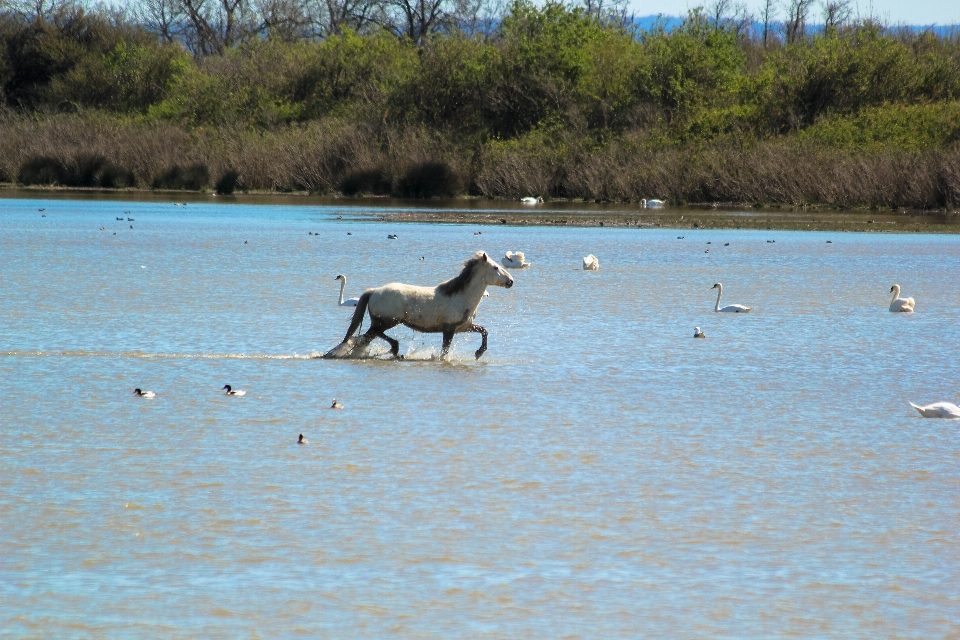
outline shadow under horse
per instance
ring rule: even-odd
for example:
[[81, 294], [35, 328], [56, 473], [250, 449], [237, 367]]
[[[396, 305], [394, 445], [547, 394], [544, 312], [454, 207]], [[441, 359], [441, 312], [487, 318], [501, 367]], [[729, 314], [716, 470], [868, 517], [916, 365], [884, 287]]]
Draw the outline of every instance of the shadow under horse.
[[[478, 252], [464, 262], [459, 275], [434, 287], [426, 287], [394, 283], [366, 290], [360, 297], [344, 340], [336, 347], [322, 357], [327, 358], [349, 358], [356, 349], [363, 349], [378, 337], [389, 343], [393, 357], [399, 358], [399, 342], [384, 332], [400, 324], [423, 333], [443, 333], [443, 339], [440, 359], [446, 358], [454, 335], [458, 333], [476, 332], [482, 335], [482, 344], [475, 354], [478, 360], [486, 350], [488, 333], [485, 328], [473, 323], [479, 303], [488, 286], [513, 287], [514, 279], [505, 269], [483, 252]], [[355, 339], [351, 338], [368, 311], [371, 325], [367, 332]]]

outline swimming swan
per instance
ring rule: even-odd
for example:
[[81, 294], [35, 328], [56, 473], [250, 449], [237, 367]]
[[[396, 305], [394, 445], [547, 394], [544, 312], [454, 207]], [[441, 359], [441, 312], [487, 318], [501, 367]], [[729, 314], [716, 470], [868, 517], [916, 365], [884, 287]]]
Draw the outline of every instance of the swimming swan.
[[599, 270], [599, 260], [592, 254], [591, 254], [583, 258], [583, 270], [586, 271], [588, 270], [593, 271]]
[[338, 402], [336, 398], [335, 398], [332, 403], [330, 408], [333, 409], [342, 409], [345, 407], [340, 403]]
[[954, 404], [946, 402], [938, 402], [924, 406], [920, 406], [910, 403], [910, 405], [918, 411], [922, 417], [927, 418], [960, 419], [960, 407]]
[[641, 208], [660, 208], [664, 206], [665, 202], [661, 200], [657, 199], [645, 200], [647, 199], [641, 199]]
[[224, 386], [222, 390], [225, 390], [225, 395], [232, 396], [244, 396], [247, 392], [244, 390], [233, 390], [230, 384]]
[[745, 313], [750, 312], [752, 308], [737, 304], [720, 307], [720, 300], [722, 293], [722, 283], [717, 283], [711, 288], [718, 288], [718, 293], [717, 302], [715, 308], [715, 312]]
[[302, 433], [299, 436], [298, 440], [298, 444], [302, 445], [306, 445], [309, 444], [307, 440], [308, 439], [305, 439]]
[[901, 289], [898, 284], [894, 284], [890, 290], [893, 294], [893, 298], [889, 307], [889, 312], [903, 312], [910, 313], [914, 312], [915, 302], [913, 298], [899, 298]]
[[133, 393], [139, 397], [148, 398], [154, 398], [156, 394], [152, 391], [143, 391], [139, 388], [136, 388]]
[[356, 307], [359, 302], [359, 298], [353, 298], [345, 300], [343, 298], [346, 281], [345, 275], [339, 274], [341, 275], [336, 276], [335, 280], [341, 280], [341, 284], [339, 302], [339, 306]]
[[521, 198], [520, 202], [525, 205], [535, 205], [539, 203], [543, 203], [542, 197], [525, 197]]
[[706, 338], [705, 334], [701, 331], [700, 327], [695, 327], [695, 333], [693, 337], [696, 338]]
[[525, 257], [523, 252], [515, 252], [507, 251], [501, 262], [505, 267], [516, 268], [526, 268], [532, 264], [529, 262], [525, 262]]

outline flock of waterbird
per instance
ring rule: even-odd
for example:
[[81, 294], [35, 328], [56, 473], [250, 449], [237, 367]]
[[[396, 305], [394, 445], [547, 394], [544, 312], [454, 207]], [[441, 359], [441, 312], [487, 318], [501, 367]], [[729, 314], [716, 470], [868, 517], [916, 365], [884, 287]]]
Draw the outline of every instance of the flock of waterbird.
[[[941, 418], [960, 419], [960, 406], [947, 402], [938, 402], [923, 406], [910, 403], [924, 418]], [[911, 297], [904, 298], [900, 296], [901, 288], [899, 284], [893, 284], [890, 291], [893, 295], [889, 308], [889, 312], [904, 313], [914, 313], [916, 301]], [[753, 308], [740, 304], [730, 304], [721, 306], [721, 299], [723, 291], [723, 284], [718, 282], [710, 288], [718, 290], [714, 311], [718, 313], [749, 313]], [[507, 251], [501, 261], [505, 267], [519, 269], [531, 266], [523, 252], [517, 251]], [[360, 298], [343, 299], [346, 277], [340, 273], [335, 279], [341, 281], [339, 306], [356, 307]], [[599, 259], [595, 255], [591, 254], [582, 258], [582, 267], [584, 271], [598, 271], [600, 267]], [[693, 334], [694, 339], [705, 339], [706, 335], [698, 325]], [[543, 199], [525, 198], [523, 204], [538, 204]], [[397, 236], [387, 236], [393, 239]], [[473, 235], [480, 235], [479, 231]], [[774, 243], [772, 239], [767, 243]], [[729, 246], [728, 242], [723, 246]], [[659, 204], [652, 206], [663, 206]]]
[[[922, 406], [910, 403], [924, 418], [960, 419], [960, 406], [947, 402], [938, 402]], [[911, 297], [902, 298], [900, 284], [893, 284], [890, 291], [893, 295], [889, 308], [890, 312], [911, 313], [915, 311], [915, 300]], [[749, 313], [753, 308], [740, 304], [720, 305], [723, 288], [722, 283], [716, 283], [711, 287], [718, 290], [714, 311], [720, 313]], [[506, 268], [521, 269], [530, 267], [532, 263], [527, 261], [524, 253], [517, 251], [507, 251], [501, 262]], [[339, 307], [357, 307], [360, 298], [343, 299], [347, 280], [345, 275], [339, 273], [334, 279], [340, 281]], [[601, 268], [599, 260], [595, 255], [591, 254], [582, 259], [582, 270], [587, 271], [597, 271]], [[245, 390], [235, 390], [228, 384], [223, 387], [224, 395], [237, 397], [246, 395]], [[658, 208], [664, 206], [664, 202], [660, 200], [642, 200], [641, 208]], [[156, 397], [156, 393], [136, 388], [133, 393], [138, 397], [151, 399]], [[543, 203], [542, 197], [527, 197], [520, 199], [523, 205], [535, 205]], [[694, 339], [705, 339], [706, 335], [698, 325], [693, 335]], [[343, 405], [334, 399], [330, 409], [343, 409]], [[305, 446], [308, 442], [301, 433], [297, 443]], [[391, 240], [398, 240], [398, 235], [390, 234], [386, 237]], [[173, 203], [177, 206], [186, 206], [186, 203]], [[124, 217], [117, 217], [117, 221], [123, 221]], [[127, 218], [126, 221], [133, 222], [134, 218]], [[46, 209], [38, 209], [42, 213]], [[481, 235], [480, 231], [473, 235]], [[490, 294], [484, 293], [485, 298]], [[684, 235], [677, 238], [683, 239]]]
[[[233, 389], [231, 385], [227, 384], [221, 389], [225, 396], [240, 397], [245, 396], [247, 392], [245, 390]], [[148, 399], [156, 398], [157, 394], [153, 391], [136, 388], [133, 393], [138, 397]], [[344, 405], [334, 398], [332, 403], [329, 409], [340, 410], [344, 409]], [[298, 439], [298, 444], [303, 445], [309, 444], [308, 440], [306, 440], [301, 432]]]

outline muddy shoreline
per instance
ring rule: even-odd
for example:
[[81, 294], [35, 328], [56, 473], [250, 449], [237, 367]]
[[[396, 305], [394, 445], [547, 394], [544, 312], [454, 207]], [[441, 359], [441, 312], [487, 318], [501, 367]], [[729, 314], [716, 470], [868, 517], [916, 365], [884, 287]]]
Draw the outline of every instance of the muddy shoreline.
[[495, 225], [642, 228], [794, 230], [820, 231], [927, 233], [960, 233], [960, 213], [934, 215], [927, 212], [884, 213], [870, 212], [828, 212], [805, 210], [782, 211], [772, 210], [727, 210], [685, 207], [650, 210], [596, 212], [548, 209], [526, 211], [466, 212], [444, 211], [400, 211], [373, 216], [372, 219], [400, 222], [418, 222]]
[[[530, 226], [606, 227], [621, 228], [740, 229], [921, 233], [960, 233], [960, 210], [927, 211], [915, 210], [842, 210], [822, 206], [791, 207], [786, 205], [762, 207], [733, 203], [717, 204], [709, 203], [646, 209], [635, 203], [593, 202], [570, 200], [553, 200], [533, 206], [523, 206], [519, 202], [478, 197], [422, 200], [375, 197], [318, 196], [305, 193], [254, 192], [223, 195], [208, 193], [138, 189], [105, 190], [52, 187], [22, 187], [0, 183], [0, 198], [122, 201], [136, 203], [179, 202], [191, 204], [221, 204], [336, 207], [353, 219], [381, 220], [395, 222]], [[361, 210], [375, 208], [375, 212]]]

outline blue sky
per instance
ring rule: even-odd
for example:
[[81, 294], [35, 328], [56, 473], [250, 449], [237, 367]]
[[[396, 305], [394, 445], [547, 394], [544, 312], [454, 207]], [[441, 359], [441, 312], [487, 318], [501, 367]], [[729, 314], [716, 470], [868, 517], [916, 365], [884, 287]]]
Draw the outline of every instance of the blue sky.
[[[960, 24], [960, 0], [911, 0], [907, 2], [900, 0], [854, 0], [853, 5], [855, 15], [858, 11], [862, 16], [873, 15], [890, 24], [930, 25]], [[697, 2], [693, 0], [632, 0], [631, 9], [639, 16], [662, 13], [673, 16], [684, 16], [688, 8], [700, 5], [709, 5], [712, 1]], [[763, 0], [745, 0], [750, 9], [756, 12], [763, 6]], [[816, 1], [813, 10], [815, 21], [819, 22], [820, 3]], [[781, 6], [782, 2], [775, 0], [774, 5]]]

